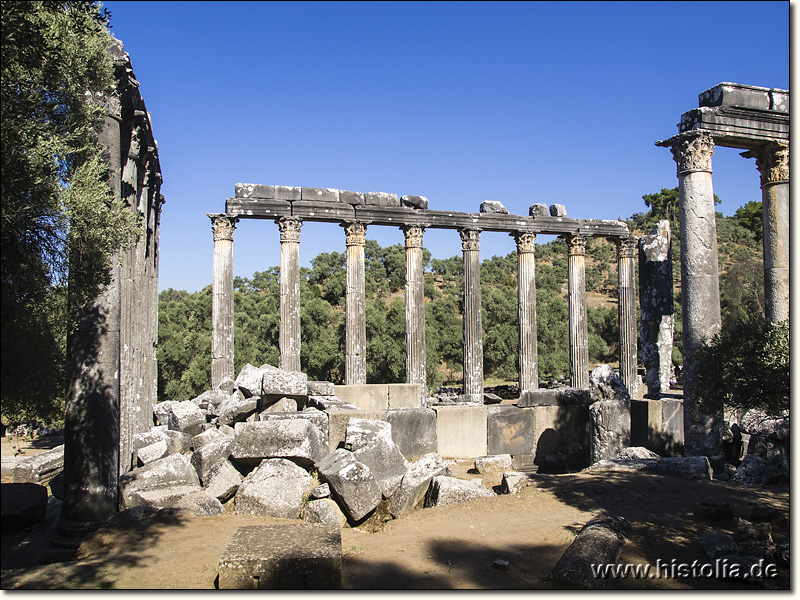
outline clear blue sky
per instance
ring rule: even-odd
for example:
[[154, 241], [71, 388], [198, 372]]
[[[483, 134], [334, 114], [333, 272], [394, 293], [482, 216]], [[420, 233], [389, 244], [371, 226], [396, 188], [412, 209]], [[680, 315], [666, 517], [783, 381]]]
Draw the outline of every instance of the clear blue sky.
[[[196, 291], [211, 283], [213, 241], [207, 212], [222, 212], [237, 182], [319, 187], [428, 196], [433, 209], [477, 212], [482, 200], [500, 200], [511, 213], [527, 215], [531, 203], [564, 203], [570, 217], [615, 219], [646, 210], [641, 195], [678, 185], [670, 152], [653, 144], [675, 134], [680, 114], [697, 106], [697, 94], [723, 81], [789, 89], [789, 2], [654, 2], [374, 3], [140, 2], [108, 1], [113, 31], [128, 51], [159, 142], [166, 200], [161, 219], [160, 287]], [[718, 147], [714, 157], [714, 187], [726, 216], [750, 200], [760, 200], [759, 177], [753, 160], [742, 159], [736, 150]], [[245, 277], [279, 264], [279, 234], [273, 221], [241, 220], [234, 236], [234, 273]], [[344, 251], [344, 231], [334, 225], [306, 223], [301, 231], [301, 263], [305, 265], [321, 251]], [[460, 254], [460, 241], [455, 231], [429, 230], [424, 244], [438, 259]], [[513, 240], [505, 234], [485, 233], [481, 236], [481, 259], [513, 251]], [[400, 230], [371, 226], [366, 234], [383, 245], [402, 242]]]

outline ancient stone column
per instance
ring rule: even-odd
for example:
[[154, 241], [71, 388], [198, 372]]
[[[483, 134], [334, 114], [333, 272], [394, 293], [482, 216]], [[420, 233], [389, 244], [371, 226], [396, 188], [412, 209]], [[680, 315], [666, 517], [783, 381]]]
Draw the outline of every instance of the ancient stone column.
[[346, 234], [346, 343], [345, 366], [345, 385], [361, 385], [366, 384], [366, 360], [365, 277], [364, 254], [366, 225], [359, 222], [343, 224]]
[[639, 278], [641, 315], [640, 328], [642, 359], [646, 372], [647, 397], [654, 399], [660, 398], [662, 393], [668, 392], [673, 372], [672, 359], [674, 327], [673, 279], [670, 224], [668, 220], [661, 220], [653, 227], [650, 235], [642, 236], [639, 241]]
[[707, 132], [695, 130], [674, 137], [659, 144], [669, 146], [678, 166], [681, 236], [681, 261], [684, 411], [685, 456], [705, 455], [712, 459], [722, 459], [722, 413], [709, 414], [700, 408], [701, 399], [695, 388], [697, 367], [696, 355], [700, 347], [709, 342], [720, 329], [721, 323], [717, 241], [712, 179], [713, 138]]
[[459, 230], [462, 241], [463, 261], [463, 319], [464, 341], [464, 362], [463, 392], [469, 401], [483, 404], [483, 360], [480, 275], [479, 242], [480, 229], [467, 228]]
[[637, 377], [637, 350], [635, 272], [635, 257], [637, 237], [631, 236], [618, 241], [618, 317], [620, 352], [620, 377], [627, 388], [631, 397], [635, 398], [638, 392]]
[[582, 235], [570, 235], [567, 239], [569, 249], [568, 256], [568, 292], [569, 314], [569, 344], [571, 387], [589, 387], [588, 328], [586, 302], [585, 277], [585, 249], [586, 237]]
[[516, 232], [511, 234], [516, 242], [518, 261], [518, 319], [519, 385], [520, 393], [525, 390], [538, 388], [538, 357], [537, 334], [536, 294], [535, 281], [535, 246], [536, 234], [529, 232]]
[[211, 380], [212, 388], [216, 387], [226, 376], [234, 379], [234, 339], [233, 264], [233, 234], [238, 218], [218, 213], [207, 213], [211, 220], [214, 242], [213, 269], [212, 326], [212, 345]]
[[405, 235], [406, 265], [406, 281], [405, 294], [406, 316], [406, 382], [421, 384], [423, 399], [426, 393], [426, 357], [425, 334], [424, 282], [423, 261], [423, 238], [424, 228], [416, 225], [402, 227]]
[[301, 340], [300, 317], [299, 264], [299, 244], [302, 221], [295, 217], [284, 217], [275, 221], [280, 231], [281, 252], [280, 257], [280, 279], [279, 283], [280, 307], [279, 346], [280, 351], [279, 368], [284, 370], [296, 372], [300, 372], [300, 354]]
[[766, 313], [767, 323], [776, 323], [789, 319], [789, 240], [790, 236], [789, 201], [789, 145], [784, 142], [773, 142], [742, 154], [743, 157], [754, 157], [761, 176], [762, 201], [764, 274]]

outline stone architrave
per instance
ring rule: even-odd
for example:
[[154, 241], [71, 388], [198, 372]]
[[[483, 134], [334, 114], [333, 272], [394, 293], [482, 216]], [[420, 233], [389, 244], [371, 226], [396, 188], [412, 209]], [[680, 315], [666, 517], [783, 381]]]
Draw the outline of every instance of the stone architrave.
[[464, 330], [463, 393], [473, 402], [483, 404], [483, 357], [482, 334], [481, 299], [479, 250], [479, 237], [482, 230], [475, 228], [466, 228], [459, 231], [462, 240], [463, 262], [463, 326]]
[[639, 241], [639, 259], [641, 320], [640, 329], [643, 363], [646, 369], [646, 382], [648, 390], [648, 397], [656, 399], [669, 390], [670, 380], [673, 374], [672, 359], [674, 323], [672, 259], [670, 225], [668, 220], [661, 220], [653, 228], [650, 235], [642, 236]]
[[279, 368], [288, 371], [296, 372], [300, 371], [300, 350], [301, 342], [300, 319], [299, 264], [299, 248], [301, 220], [293, 217], [286, 217], [276, 220], [280, 232], [281, 253], [280, 258], [280, 280], [279, 285], [280, 305], [279, 348], [280, 349]]
[[790, 255], [789, 180], [789, 145], [785, 142], [772, 142], [741, 154], [746, 158], [755, 158], [761, 177], [762, 203], [765, 309], [767, 322], [773, 324], [789, 319], [789, 259]]
[[239, 219], [225, 214], [207, 213], [211, 219], [214, 243], [213, 268], [212, 327], [212, 349], [211, 378], [212, 388], [216, 387], [225, 377], [234, 377], [234, 346], [233, 279], [233, 232]]
[[638, 391], [637, 374], [637, 349], [635, 271], [635, 257], [637, 241], [637, 237], [620, 238], [617, 245], [618, 257], [618, 313], [620, 352], [620, 377], [628, 389], [630, 396], [635, 397]]
[[721, 325], [717, 237], [712, 180], [712, 160], [714, 141], [709, 132], [694, 130], [656, 144], [669, 147], [677, 164], [679, 191], [681, 234], [681, 261], [684, 409], [684, 451], [686, 456], [706, 456], [712, 459], [722, 459], [722, 411], [712, 414], [702, 411], [695, 383], [697, 369], [696, 356], [701, 346], [707, 343], [719, 332]]
[[354, 222], [343, 225], [346, 233], [346, 341], [345, 364], [345, 385], [366, 385], [366, 353], [365, 280], [364, 251], [366, 239], [366, 225], [359, 222]]
[[421, 386], [421, 401], [426, 396], [426, 357], [425, 334], [423, 244], [424, 227], [414, 225], [403, 227], [405, 238], [406, 264], [406, 285], [405, 289], [406, 319], [405, 339], [406, 343], [406, 383], [415, 383]]
[[568, 290], [569, 312], [569, 344], [571, 387], [576, 388], [583, 388], [588, 387], [589, 381], [588, 333], [585, 280], [585, 251], [586, 235], [569, 235], [567, 239], [569, 249], [568, 256]]
[[510, 234], [516, 242], [518, 261], [518, 324], [519, 358], [519, 390], [538, 388], [538, 360], [535, 272], [535, 246], [536, 234], [529, 232], [515, 232]]

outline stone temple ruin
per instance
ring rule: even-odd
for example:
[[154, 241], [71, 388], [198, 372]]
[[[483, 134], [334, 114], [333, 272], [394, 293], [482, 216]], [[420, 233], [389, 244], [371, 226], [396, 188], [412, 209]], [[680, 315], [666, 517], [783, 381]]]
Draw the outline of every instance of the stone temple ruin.
[[[511, 494], [525, 484], [533, 467], [646, 470], [711, 479], [722, 457], [722, 417], [700, 413], [692, 384], [695, 351], [719, 330], [720, 312], [711, 164], [714, 144], [744, 148], [761, 170], [764, 208], [764, 262], [768, 320], [788, 319], [788, 92], [723, 83], [700, 94], [700, 107], [683, 115], [677, 136], [657, 144], [670, 148], [679, 166], [684, 356], [684, 400], [668, 395], [672, 374], [672, 284], [669, 224], [664, 222], [638, 241], [621, 221], [568, 218], [563, 205], [532, 204], [528, 216], [512, 215], [498, 202], [484, 202], [477, 213], [432, 210], [425, 197], [239, 183], [222, 213], [210, 214], [214, 239], [211, 386], [203, 395], [186, 402], [156, 402], [158, 221], [163, 200], [157, 146], [128, 58], [120, 46], [114, 49], [118, 87], [101, 137], [109, 150], [114, 192], [147, 221], [147, 231], [114, 269], [111, 283], [69, 346], [76, 369], [66, 411], [63, 506], [51, 558], [76, 547], [81, 535], [123, 510], [137, 518], [163, 507], [205, 515], [218, 514], [233, 497], [236, 512], [280, 516], [325, 524], [325, 548], [336, 554], [336, 527], [398, 516], [418, 506], [454, 502], [495, 493], [477, 484], [450, 477], [447, 458], [476, 459], [475, 468], [504, 470], [503, 491]], [[308, 381], [300, 366], [299, 242], [303, 221], [328, 222], [344, 228], [346, 247], [346, 347], [344, 385]], [[422, 238], [428, 228], [457, 230], [462, 241], [464, 280], [464, 380], [462, 402], [455, 405], [426, 405]], [[243, 218], [270, 220], [278, 225], [281, 243], [279, 365], [246, 366], [236, 375], [233, 365], [233, 231]], [[406, 239], [406, 382], [386, 385], [366, 384], [364, 253], [366, 228], [377, 226], [400, 227]], [[484, 404], [481, 320], [479, 241], [481, 232], [505, 232], [515, 238], [518, 253], [519, 399], [515, 404]], [[570, 388], [538, 388], [535, 274], [536, 234], [561, 235], [569, 244], [568, 274]], [[589, 372], [584, 263], [586, 237], [607, 237], [617, 244], [620, 348], [620, 374], [603, 364]], [[266, 582], [271, 558], [244, 555], [276, 532], [240, 530], [220, 563], [221, 588]], [[647, 399], [638, 400], [635, 262], [638, 250], [642, 358], [646, 369]], [[325, 578], [335, 587], [337, 563], [330, 555]], [[298, 525], [297, 536], [310, 535]]]

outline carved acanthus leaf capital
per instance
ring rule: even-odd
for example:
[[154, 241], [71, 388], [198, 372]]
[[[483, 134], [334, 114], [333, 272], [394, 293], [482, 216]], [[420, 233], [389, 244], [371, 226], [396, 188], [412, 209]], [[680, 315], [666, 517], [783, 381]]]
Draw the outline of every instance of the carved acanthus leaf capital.
[[525, 253], [535, 253], [535, 248], [536, 234], [531, 232], [514, 232], [510, 234], [516, 240], [517, 250], [518, 254]]
[[586, 236], [582, 235], [569, 235], [567, 239], [569, 250], [568, 252], [569, 256], [585, 256], [586, 248]]
[[210, 213], [207, 215], [211, 218], [212, 226], [213, 238], [215, 242], [220, 241], [233, 241], [233, 232], [239, 219], [225, 214], [216, 214]]
[[402, 229], [405, 235], [405, 249], [414, 248], [423, 248], [423, 241], [424, 227], [416, 225], [411, 225], [409, 226], [404, 226]]
[[668, 140], [657, 142], [658, 146], [668, 147], [671, 151], [674, 159], [677, 164], [677, 171], [678, 175], [691, 172], [712, 172], [712, 158], [714, 151], [714, 143], [713, 138], [707, 131], [696, 130], [680, 134]]
[[746, 158], [755, 158], [757, 167], [761, 174], [761, 186], [778, 183], [785, 183], [789, 181], [789, 144], [785, 142], [780, 142], [776, 141], [743, 153], [740, 155]]
[[467, 228], [458, 230], [462, 241], [462, 251], [479, 251], [479, 238], [481, 230], [477, 228]]
[[291, 242], [299, 243], [300, 239], [300, 230], [303, 222], [297, 217], [283, 217], [275, 221], [279, 228], [280, 234], [280, 243]]
[[617, 240], [618, 259], [632, 259], [636, 258], [638, 238], [635, 236], [629, 236], [629, 237]]
[[365, 246], [366, 240], [366, 225], [360, 222], [352, 222], [354, 223], [343, 224], [346, 235], [346, 246], [356, 245], [357, 246]]

